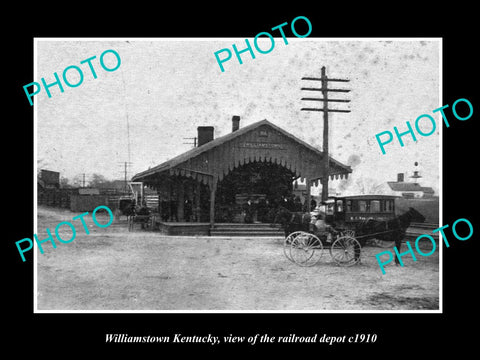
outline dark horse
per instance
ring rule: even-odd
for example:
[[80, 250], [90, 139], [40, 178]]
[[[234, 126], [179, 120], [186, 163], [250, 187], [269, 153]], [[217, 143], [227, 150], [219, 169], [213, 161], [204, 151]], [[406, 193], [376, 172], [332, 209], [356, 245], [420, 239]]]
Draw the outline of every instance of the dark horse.
[[284, 230], [285, 236], [286, 237], [293, 232], [298, 231], [304, 231], [309, 232], [310, 227], [309, 226], [311, 218], [310, 213], [297, 212], [293, 212], [281, 206], [278, 207], [276, 215], [273, 222], [275, 224], [280, 224]]
[[[376, 238], [385, 241], [394, 241], [398, 252], [400, 252], [401, 244], [402, 241], [405, 237], [406, 230], [412, 222], [419, 222], [421, 223], [425, 221], [425, 217], [411, 206], [408, 211], [389, 220], [382, 220], [368, 219], [361, 222], [356, 225], [355, 232], [357, 238], [361, 239], [362, 247], [366, 240]], [[399, 262], [397, 256], [394, 261], [398, 264]]]

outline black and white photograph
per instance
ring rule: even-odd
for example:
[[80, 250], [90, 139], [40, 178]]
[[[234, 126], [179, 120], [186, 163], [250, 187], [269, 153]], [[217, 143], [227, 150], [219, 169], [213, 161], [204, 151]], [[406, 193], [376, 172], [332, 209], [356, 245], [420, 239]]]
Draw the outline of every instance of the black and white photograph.
[[231, 354], [299, 356], [433, 356], [444, 352], [468, 353], [476, 342], [476, 332], [467, 326], [474, 323], [478, 246], [478, 197], [475, 164], [478, 108], [475, 13], [471, 5], [459, 3], [422, 9], [418, 4], [354, 4], [334, 2], [291, 4], [180, 4], [104, 4], [65, 6], [32, 3], [9, 11], [4, 22], [4, 138], [4, 267], [5, 351], [33, 348], [33, 355], [54, 358], [76, 355], [134, 358]]
[[[38, 312], [126, 311], [179, 312], [441, 312], [440, 282], [442, 255], [437, 229], [440, 225], [442, 128], [441, 103], [442, 42], [440, 38], [321, 38], [266, 36], [251, 38], [127, 38], [81, 39], [44, 38], [35, 40], [36, 76], [39, 85], [30, 89], [35, 106], [36, 146], [36, 231], [42, 250], [35, 248], [35, 307]], [[459, 117], [468, 114], [468, 104], [457, 104]], [[414, 240], [426, 232], [432, 236]]]

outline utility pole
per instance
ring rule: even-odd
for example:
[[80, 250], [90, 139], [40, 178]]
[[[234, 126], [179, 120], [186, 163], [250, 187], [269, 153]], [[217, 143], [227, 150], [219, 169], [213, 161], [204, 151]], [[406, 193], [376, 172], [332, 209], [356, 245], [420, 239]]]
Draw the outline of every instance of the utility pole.
[[[323, 102], [323, 108], [301, 108], [301, 111], [322, 111], [324, 123], [323, 132], [323, 151], [325, 159], [324, 162], [324, 175], [322, 179], [322, 201], [326, 201], [328, 198], [328, 188], [329, 166], [329, 154], [328, 131], [328, 112], [338, 112], [349, 113], [351, 110], [332, 109], [328, 108], [328, 102], [350, 102], [350, 100], [342, 99], [328, 99], [328, 92], [341, 92], [345, 93], [351, 91], [347, 89], [328, 89], [328, 82], [349, 82], [349, 79], [338, 79], [328, 78], [326, 74], [326, 69], [324, 65], [321, 69], [321, 78], [307, 77], [302, 77], [302, 80], [317, 81], [321, 81], [321, 88], [310, 88], [302, 87], [301, 90], [312, 91], [322, 91], [322, 98], [303, 98], [300, 100], [311, 101], [318, 101]], [[311, 184], [306, 184], [308, 188]]]
[[125, 162], [124, 165], [124, 187], [126, 191], [127, 189], [127, 162]]
[[85, 188], [85, 173], [83, 173], [83, 183], [82, 187]]
[[124, 168], [124, 192], [128, 192], [127, 176], [128, 172], [127, 169], [129, 165], [130, 167], [132, 163], [130, 162], [122, 162], [118, 164], [122, 164]]

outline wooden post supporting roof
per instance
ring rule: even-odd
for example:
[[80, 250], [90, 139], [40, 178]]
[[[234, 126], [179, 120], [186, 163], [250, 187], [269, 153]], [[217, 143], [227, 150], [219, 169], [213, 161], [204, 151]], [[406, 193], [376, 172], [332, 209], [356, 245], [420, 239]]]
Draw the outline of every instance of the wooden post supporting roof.
[[311, 204], [311, 182], [309, 178], [306, 178], [306, 197], [305, 201], [306, 205], [306, 210], [304, 210], [308, 213], [311, 211], [310, 206], [311, 208], [310, 202]]
[[178, 221], [180, 221], [181, 222], [185, 220], [184, 217], [185, 194], [185, 187], [184, 182], [183, 180], [179, 180], [177, 184], [177, 213]]
[[214, 178], [211, 185], [210, 190], [210, 225], [212, 228], [214, 224], [215, 214], [215, 199], [217, 184], [217, 180], [218, 179]]
[[201, 208], [200, 204], [201, 198], [200, 194], [201, 190], [201, 183], [198, 181], [196, 181], [195, 186], [195, 205], [196, 221], [198, 222], [202, 221], [200, 220], [201, 216]]

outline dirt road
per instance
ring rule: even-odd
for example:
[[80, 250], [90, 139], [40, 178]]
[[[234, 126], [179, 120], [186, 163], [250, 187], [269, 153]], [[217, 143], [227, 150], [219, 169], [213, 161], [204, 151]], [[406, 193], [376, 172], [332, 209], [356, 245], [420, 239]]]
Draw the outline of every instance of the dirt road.
[[[88, 216], [87, 223], [90, 233], [86, 235], [79, 220], [75, 221], [78, 236], [69, 244], [58, 243], [54, 250], [48, 242], [44, 244], [45, 255], [37, 252], [37, 310], [295, 310], [439, 310], [439, 251], [428, 257], [417, 256], [416, 263], [409, 256], [404, 259], [405, 267], [387, 265], [385, 276], [381, 272], [374, 255], [385, 249], [374, 247], [363, 247], [361, 264], [351, 267], [343, 268], [333, 262], [327, 250], [318, 264], [312, 267], [303, 268], [287, 260], [283, 254], [282, 239], [246, 238], [172, 237], [138, 229], [129, 233], [125, 225], [114, 224], [104, 229], [96, 227]], [[45, 227], [54, 230], [59, 221], [70, 221], [77, 213], [38, 207], [38, 234], [40, 239], [46, 238]], [[71, 230], [63, 226], [66, 240], [70, 238]]]

